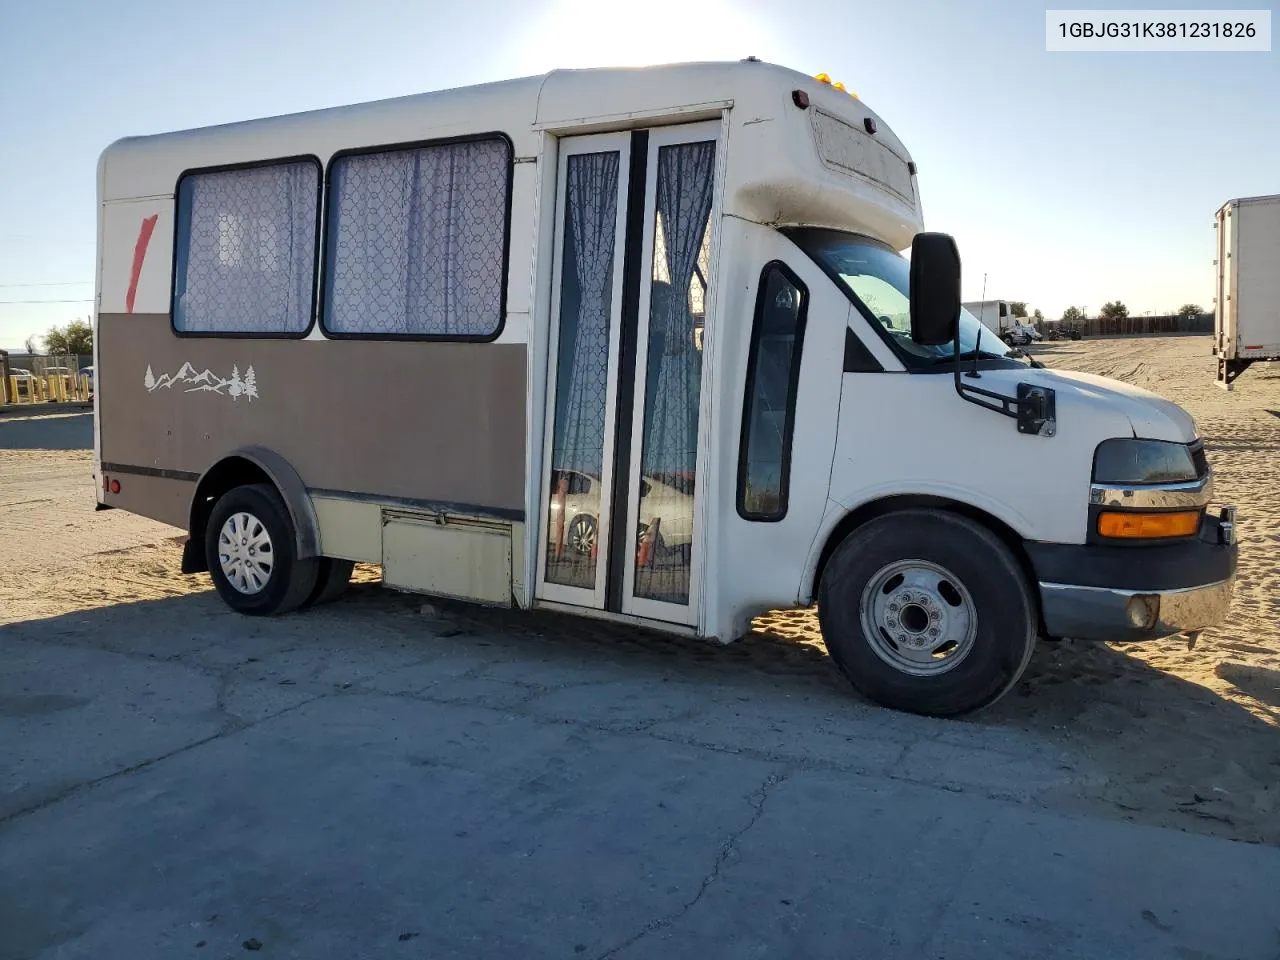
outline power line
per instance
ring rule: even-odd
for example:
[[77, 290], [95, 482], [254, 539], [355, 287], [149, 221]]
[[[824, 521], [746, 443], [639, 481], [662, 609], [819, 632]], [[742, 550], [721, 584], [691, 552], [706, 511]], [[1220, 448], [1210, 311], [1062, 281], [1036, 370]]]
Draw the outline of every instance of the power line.
[[96, 243], [96, 239], [58, 236], [9, 235], [0, 237], [0, 242], [17, 242], [62, 243], [85, 244]]
[[20, 283], [0, 283], [0, 288], [17, 288], [40, 287], [53, 286], [51, 287], [82, 285], [91, 285], [94, 281], [88, 280], [84, 281], [44, 282]]
[[34, 300], [0, 300], [0, 305], [19, 305], [42, 304], [90, 303], [94, 302], [94, 298], [88, 298], [84, 299], [56, 299]]

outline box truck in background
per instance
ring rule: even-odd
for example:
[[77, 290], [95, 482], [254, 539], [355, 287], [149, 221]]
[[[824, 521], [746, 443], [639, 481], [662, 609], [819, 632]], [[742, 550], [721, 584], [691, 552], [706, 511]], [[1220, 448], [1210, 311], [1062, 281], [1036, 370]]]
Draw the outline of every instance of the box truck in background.
[[1020, 346], [1041, 339], [1041, 335], [1027, 319], [1014, 316], [1010, 302], [1001, 300], [970, 302], [961, 305], [988, 328], [998, 333], [1001, 339], [1012, 346]]
[[1254, 362], [1280, 360], [1280, 195], [1230, 200], [1218, 210], [1215, 219], [1216, 242], [1215, 325], [1214, 355], [1217, 359], [1217, 384], [1230, 390], [1235, 379]]

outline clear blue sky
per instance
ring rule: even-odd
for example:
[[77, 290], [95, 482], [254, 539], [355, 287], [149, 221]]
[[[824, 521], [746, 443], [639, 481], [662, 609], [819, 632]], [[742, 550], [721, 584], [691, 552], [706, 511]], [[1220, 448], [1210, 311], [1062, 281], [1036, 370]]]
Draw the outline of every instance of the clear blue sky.
[[[1280, 192], [1280, 54], [1046, 54], [1044, 4], [990, 0], [841, 0], [835, 3], [782, 3], [775, 0], [481, 0], [447, 4], [439, 0], [239, 0], [194, 4], [141, 0], [51, 0], [6, 6], [0, 37], [0, 301], [86, 299], [93, 296], [96, 158], [117, 137], [224, 122], [543, 72], [553, 67], [757, 57], [844, 81], [892, 126], [917, 159], [927, 225], [956, 234], [965, 263], [965, 299], [979, 299], [985, 271], [987, 298], [1022, 299], [1053, 317], [1070, 303], [1094, 309], [1118, 297], [1134, 312], [1171, 310], [1189, 300], [1209, 306], [1212, 280], [1212, 213], [1232, 197]], [[0, 347], [19, 347], [27, 335], [90, 313], [90, 302], [0, 305]], [[1209, 6], [1164, 1], [1163, 8]], [[1093, 0], [1089, 8], [1129, 7]], [[14, 286], [80, 281], [77, 286]]]

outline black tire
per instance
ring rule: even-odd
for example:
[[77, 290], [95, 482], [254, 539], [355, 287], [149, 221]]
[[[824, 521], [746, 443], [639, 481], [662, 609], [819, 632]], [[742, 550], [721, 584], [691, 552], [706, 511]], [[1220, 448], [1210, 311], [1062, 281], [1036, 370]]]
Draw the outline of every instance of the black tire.
[[[904, 511], [880, 517], [853, 532], [836, 548], [825, 568], [818, 595], [818, 612], [824, 639], [832, 658], [856, 688], [871, 700], [894, 709], [934, 716], [949, 716], [970, 712], [994, 703], [1018, 681], [1031, 657], [1038, 631], [1038, 608], [1018, 562], [1006, 545], [986, 528], [966, 518], [942, 510], [922, 509]], [[948, 570], [972, 599], [974, 632], [967, 653], [945, 672], [915, 677], [886, 660], [864, 633], [862, 595], [881, 571], [897, 561], [921, 560]]]
[[[287, 613], [300, 608], [316, 590], [320, 564], [317, 558], [300, 559], [296, 556], [295, 533], [287, 508], [277, 490], [269, 484], [238, 486], [222, 496], [214, 505], [205, 532], [206, 557], [211, 578], [218, 593], [226, 604], [239, 613], [254, 616], [266, 616]], [[220, 558], [220, 533], [230, 516], [243, 512], [256, 519], [265, 530], [270, 539], [272, 562], [265, 584], [255, 592], [247, 593], [235, 588], [223, 570]]]
[[353, 561], [322, 557], [319, 560], [319, 568], [316, 585], [304, 606], [309, 607], [326, 604], [337, 600], [347, 590], [354, 567]]

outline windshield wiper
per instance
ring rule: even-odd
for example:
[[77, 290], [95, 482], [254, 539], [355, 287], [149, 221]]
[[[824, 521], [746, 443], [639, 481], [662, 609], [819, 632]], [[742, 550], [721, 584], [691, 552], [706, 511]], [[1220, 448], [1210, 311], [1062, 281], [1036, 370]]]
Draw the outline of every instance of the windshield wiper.
[[932, 365], [939, 365], [953, 363], [957, 361], [971, 360], [975, 359], [979, 360], [990, 359], [1015, 358], [1015, 354], [1011, 351], [1001, 354], [996, 354], [985, 351], [976, 351], [970, 350], [957, 355], [953, 354], [935, 357], [932, 361]]

